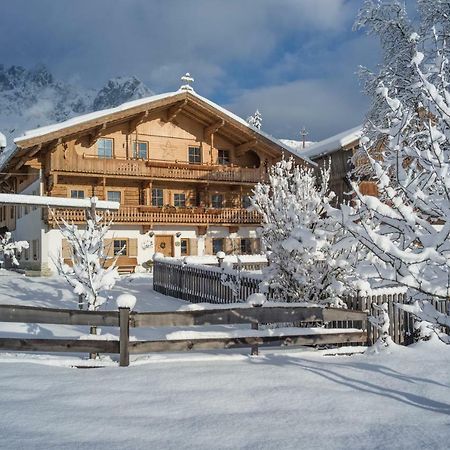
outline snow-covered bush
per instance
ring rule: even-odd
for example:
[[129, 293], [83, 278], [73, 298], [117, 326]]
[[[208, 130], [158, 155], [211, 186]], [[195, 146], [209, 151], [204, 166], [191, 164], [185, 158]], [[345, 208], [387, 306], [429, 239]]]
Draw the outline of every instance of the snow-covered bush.
[[236, 302], [241, 302], [242, 270], [242, 262], [238, 255], [237, 257], [237, 265], [235, 269], [233, 267], [233, 263], [228, 263], [224, 261], [222, 264], [221, 284], [226, 287], [230, 289], [234, 298]]
[[[76, 225], [70, 224], [63, 220], [58, 224], [61, 232], [69, 245], [71, 265], [65, 264], [61, 254], [55, 262], [59, 272], [72, 287], [82, 303], [86, 302], [88, 310], [97, 310], [107, 299], [104, 294], [113, 287], [119, 277], [119, 273], [115, 264], [118, 256], [116, 255], [109, 266], [105, 268], [105, 262], [108, 258], [105, 246], [105, 237], [112, 223], [105, 223], [104, 218], [96, 213], [94, 207], [86, 221], [86, 229], [81, 229]], [[92, 198], [93, 206], [97, 198]]]
[[375, 342], [375, 347], [380, 349], [392, 345], [392, 340], [389, 334], [390, 320], [388, 310], [388, 303], [384, 303], [380, 305], [372, 304], [373, 311], [378, 314], [369, 317], [369, 321], [373, 326], [379, 330], [379, 337], [376, 343]]
[[11, 238], [12, 237], [10, 232], [6, 232], [0, 236], [0, 267], [3, 268], [5, 262], [5, 258], [10, 260], [14, 266], [20, 265], [17, 259], [17, 255], [21, 253], [25, 249], [29, 249], [29, 243], [26, 241], [12, 241]]
[[372, 265], [378, 277], [408, 287], [415, 298], [421, 301], [416, 304], [416, 316], [425, 315], [437, 324], [437, 315], [428, 313], [431, 305], [422, 301], [427, 298], [448, 299], [450, 292], [450, 74], [448, 43], [450, 36], [449, 16], [450, 8], [448, 1], [422, 0], [418, 2], [420, 23], [416, 30], [408, 19], [403, 4], [397, 1], [385, 2], [367, 1], [361, 11], [358, 24], [380, 37], [383, 53], [383, 64], [378, 74], [366, 73], [366, 87], [373, 100], [362, 146], [372, 177], [378, 188], [378, 197], [362, 195], [356, 182], [352, 184], [357, 196], [356, 211], [343, 206], [341, 219], [348, 231], [374, 255]]
[[351, 237], [344, 234], [339, 223], [327, 215], [326, 208], [335, 195], [328, 188], [330, 168], [321, 170], [317, 178], [313, 169], [297, 166], [292, 158], [288, 160], [282, 160], [270, 169], [268, 184], [257, 184], [252, 199], [253, 206], [262, 216], [262, 226], [260, 233], [263, 245], [268, 251], [269, 266], [264, 271], [264, 277], [277, 298], [286, 301], [303, 301], [344, 306], [341, 297], [353, 292], [354, 268], [358, 253]]

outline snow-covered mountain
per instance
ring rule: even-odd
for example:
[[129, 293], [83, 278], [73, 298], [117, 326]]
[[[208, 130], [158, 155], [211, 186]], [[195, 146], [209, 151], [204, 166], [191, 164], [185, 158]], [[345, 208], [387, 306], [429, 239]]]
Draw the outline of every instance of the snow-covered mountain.
[[29, 69], [19, 66], [6, 67], [0, 64], [0, 132], [4, 133], [8, 141], [8, 146], [11, 146], [13, 138], [21, 135], [23, 131], [57, 122], [63, 121], [74, 116], [93, 111], [117, 106], [124, 102], [152, 95], [152, 91], [136, 77], [120, 77], [111, 79], [99, 91], [88, 89], [55, 79], [48, 69], [44, 65]]

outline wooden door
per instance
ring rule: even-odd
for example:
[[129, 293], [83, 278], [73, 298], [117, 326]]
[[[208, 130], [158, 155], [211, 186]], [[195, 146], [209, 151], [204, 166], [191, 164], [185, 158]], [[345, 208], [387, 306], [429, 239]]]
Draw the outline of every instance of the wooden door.
[[165, 257], [170, 257], [174, 256], [173, 241], [173, 236], [169, 235], [156, 235], [155, 238], [155, 251], [158, 253], [162, 253]]

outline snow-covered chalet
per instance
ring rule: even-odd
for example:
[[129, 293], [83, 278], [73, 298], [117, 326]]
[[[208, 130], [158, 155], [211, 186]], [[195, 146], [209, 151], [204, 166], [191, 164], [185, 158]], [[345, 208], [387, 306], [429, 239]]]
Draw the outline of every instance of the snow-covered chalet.
[[[255, 254], [261, 251], [256, 229], [260, 223], [259, 214], [248, 209], [252, 187], [267, 176], [268, 167], [286, 154], [292, 154], [301, 163], [309, 160], [300, 157], [289, 147], [216, 104], [196, 93], [188, 84], [180, 90], [129, 102], [114, 108], [78, 116], [64, 122], [31, 130], [15, 140], [15, 148], [3, 160], [0, 178], [2, 192], [8, 192], [70, 198], [84, 198], [95, 196], [102, 200], [119, 201], [120, 211], [108, 213], [114, 224], [108, 237], [110, 256], [125, 248], [118, 265], [135, 266], [147, 262], [156, 251], [175, 258], [187, 255], [210, 255], [222, 251], [228, 253]], [[69, 257], [67, 243], [63, 240], [56, 222], [62, 218], [81, 225], [85, 219], [83, 210], [57, 209], [52, 215], [48, 208], [21, 206], [0, 206], [0, 225], [13, 231], [15, 238], [30, 241], [30, 248], [21, 254], [21, 267], [49, 273], [55, 271], [54, 259], [60, 254]]]

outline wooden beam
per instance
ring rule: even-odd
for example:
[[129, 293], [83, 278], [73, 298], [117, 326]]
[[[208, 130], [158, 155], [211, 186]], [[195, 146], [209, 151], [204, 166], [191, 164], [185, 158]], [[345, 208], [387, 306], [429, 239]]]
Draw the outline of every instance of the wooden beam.
[[129, 129], [130, 133], [140, 124], [144, 122], [149, 116], [149, 111], [147, 110], [137, 115], [134, 119], [130, 120], [129, 125]]
[[63, 339], [33, 339], [11, 338], [0, 338], [0, 350], [27, 351], [53, 352], [98, 353], [119, 353], [119, 341], [95, 340]]
[[249, 347], [266, 344], [287, 346], [290, 345], [304, 345], [309, 346], [329, 344], [362, 343], [366, 344], [367, 338], [367, 333], [359, 330], [348, 332], [335, 330], [337, 332], [324, 334], [316, 333], [301, 333], [297, 334], [294, 328], [291, 333], [287, 333], [282, 336], [245, 336], [245, 330], [242, 330], [242, 337], [205, 338], [176, 340], [144, 341], [131, 341], [129, 345], [131, 354], [135, 354], [153, 352], [178, 351], [204, 350]]
[[167, 111], [166, 120], [162, 119], [166, 122], [170, 122], [174, 120], [178, 114], [182, 111], [183, 107], [187, 104], [187, 99], [182, 100], [184, 101], [179, 102], [173, 106], [168, 109]]
[[252, 148], [256, 146], [258, 143], [259, 142], [255, 139], [244, 143], [240, 145], [235, 148], [235, 153], [237, 157], [241, 156]]
[[100, 326], [119, 326], [119, 313], [116, 311], [86, 311], [49, 308], [32, 307], [28, 306], [6, 305], [0, 305], [0, 322], [38, 323], [49, 324], [79, 325]]
[[106, 122], [101, 125], [95, 128], [89, 134], [89, 146], [93, 145], [95, 141], [99, 138], [102, 133], [106, 128], [107, 124]]
[[204, 136], [205, 140], [210, 138], [212, 134], [216, 132], [221, 128], [223, 127], [225, 123], [224, 119], [222, 119], [210, 125], [204, 129]]

